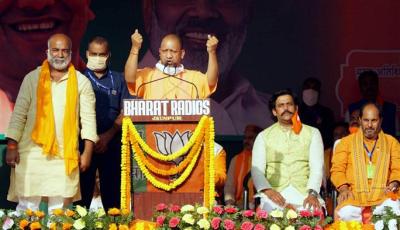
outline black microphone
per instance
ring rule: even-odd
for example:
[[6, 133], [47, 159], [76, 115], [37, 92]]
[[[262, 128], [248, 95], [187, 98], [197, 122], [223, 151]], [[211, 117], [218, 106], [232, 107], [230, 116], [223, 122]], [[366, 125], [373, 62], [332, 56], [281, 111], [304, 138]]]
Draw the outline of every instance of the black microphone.
[[[195, 88], [196, 92], [196, 99], [199, 99], [199, 94], [197, 86], [193, 83], [189, 81], [185, 80], [170, 74], [165, 71], [167, 67], [168, 66], [164, 65], [163, 73], [167, 75], [167, 76], [157, 79], [142, 83], [139, 87], [138, 86], [137, 92], [139, 92], [140, 88], [148, 84], [152, 84], [151, 83], [166, 79], [167, 78], [171, 77], [179, 80], [189, 84], [191, 85]], [[175, 68], [175, 74], [176, 72], [176, 66], [174, 66]]]

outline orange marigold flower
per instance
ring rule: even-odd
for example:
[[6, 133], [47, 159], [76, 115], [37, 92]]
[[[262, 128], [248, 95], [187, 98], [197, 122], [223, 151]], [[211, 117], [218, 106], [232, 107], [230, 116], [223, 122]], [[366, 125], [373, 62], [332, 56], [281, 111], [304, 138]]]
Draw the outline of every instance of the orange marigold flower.
[[51, 212], [56, 216], [60, 216], [64, 214], [64, 211], [61, 209], [55, 209]]
[[23, 229], [29, 225], [29, 221], [24, 219], [20, 221], [19, 224], [20, 229]]
[[71, 217], [75, 215], [75, 212], [73, 210], [67, 209], [65, 212], [65, 214], [66, 216]]
[[41, 228], [41, 224], [38, 222], [32, 222], [30, 226], [30, 228], [31, 230], [35, 230], [39, 229], [40, 230]]
[[130, 211], [127, 209], [122, 209], [121, 211], [121, 215], [126, 216], [130, 214]]
[[35, 211], [34, 213], [36, 217], [41, 218], [43, 218], [45, 215], [45, 213], [41, 211]]
[[362, 227], [363, 230], [374, 230], [374, 225], [370, 224], [364, 224]]
[[129, 227], [126, 225], [121, 224], [120, 226], [119, 224], [119, 230], [129, 230]]
[[112, 208], [108, 210], [108, 214], [112, 216], [115, 216], [120, 215], [120, 210], [116, 208]]
[[109, 225], [109, 230], [118, 230], [117, 225], [114, 223], [113, 223]]
[[31, 216], [35, 213], [30, 209], [26, 209], [25, 212], [27, 216]]
[[70, 223], [63, 223], [62, 229], [65, 230], [70, 230], [71, 229], [73, 225]]

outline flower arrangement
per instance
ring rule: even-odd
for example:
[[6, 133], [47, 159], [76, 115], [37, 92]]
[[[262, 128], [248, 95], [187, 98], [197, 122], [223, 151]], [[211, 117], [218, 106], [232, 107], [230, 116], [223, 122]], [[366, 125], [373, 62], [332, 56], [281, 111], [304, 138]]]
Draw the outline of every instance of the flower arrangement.
[[181, 207], [177, 205], [168, 205], [161, 203], [156, 206], [156, 210], [153, 219], [156, 223], [158, 229], [221, 229], [232, 230], [236, 229], [249, 230], [264, 230], [268, 229], [275, 230], [292, 230], [296, 229], [307, 230], [322, 230], [323, 228], [330, 219], [326, 219], [322, 224], [321, 218], [322, 212], [318, 210], [314, 212], [308, 211], [303, 211], [297, 212], [290, 209], [282, 210], [275, 210], [269, 213], [263, 210], [256, 211], [248, 210], [241, 211], [235, 207], [227, 206], [214, 206], [211, 210], [205, 207], [197, 205], [186, 205]]
[[89, 211], [85, 208], [78, 205], [73, 209], [56, 209], [49, 215], [45, 215], [45, 213], [40, 211], [33, 211], [28, 209], [23, 211], [0, 210], [0, 225], [1, 229], [15, 229], [32, 230], [36, 229], [55, 230], [69, 230], [75, 229], [79, 230], [84, 229], [90, 229], [129, 230], [129, 225], [133, 219], [133, 214], [127, 210], [114, 208], [110, 209], [106, 213], [104, 209], [99, 209], [96, 211]]

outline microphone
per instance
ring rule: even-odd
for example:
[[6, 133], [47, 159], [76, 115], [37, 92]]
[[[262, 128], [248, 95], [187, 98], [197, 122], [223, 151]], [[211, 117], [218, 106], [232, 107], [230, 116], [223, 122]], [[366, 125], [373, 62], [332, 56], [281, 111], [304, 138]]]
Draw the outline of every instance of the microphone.
[[[199, 92], [197, 86], [192, 82], [188, 81], [184, 79], [179, 78], [172, 74], [167, 71], [166, 70], [167, 66], [165, 64], [164, 66], [163, 73], [167, 75], [167, 76], [157, 79], [142, 83], [139, 87], [138, 86], [137, 92], [144, 86], [148, 84], [150, 84], [154, 82], [160, 81], [170, 77], [176, 79], [177, 79], [184, 82], [189, 84], [193, 86], [196, 92], [196, 99], [199, 99]], [[176, 73], [176, 66], [174, 66], [175, 68], [175, 75]], [[169, 66], [168, 68], [170, 68]]]

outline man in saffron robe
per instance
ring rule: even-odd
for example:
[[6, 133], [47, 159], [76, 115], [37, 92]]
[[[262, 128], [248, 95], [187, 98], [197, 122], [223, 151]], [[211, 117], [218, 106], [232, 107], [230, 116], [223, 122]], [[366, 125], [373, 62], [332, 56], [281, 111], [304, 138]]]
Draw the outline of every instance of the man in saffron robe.
[[355, 133], [341, 139], [335, 148], [332, 160], [331, 176], [331, 180], [339, 192], [337, 212], [337, 217], [342, 220], [353, 220], [362, 221], [364, 213], [372, 206], [378, 205], [378, 210], [383, 208], [379, 206], [390, 206], [400, 211], [398, 201], [391, 201], [386, 194], [389, 192], [397, 192], [400, 185], [400, 146], [397, 140], [381, 130], [382, 115], [379, 106], [374, 103], [366, 103], [360, 111], [360, 129]]
[[[254, 141], [258, 133], [262, 131], [260, 127], [253, 125], [247, 125], [244, 131], [243, 150], [238, 154], [233, 157], [230, 163], [228, 171], [227, 180], [224, 189], [224, 196], [226, 205], [236, 205], [242, 207], [243, 203], [244, 203], [242, 195], [243, 195], [243, 186], [244, 180], [248, 173], [250, 173], [251, 167], [251, 158]], [[252, 199], [254, 193], [253, 188], [253, 183], [250, 179], [248, 183], [249, 193], [249, 198]], [[250, 208], [254, 207], [254, 203], [250, 201]]]
[[254, 184], [261, 199], [261, 208], [268, 211], [289, 207], [298, 209], [307, 208], [320, 209], [324, 202], [319, 195], [323, 174], [323, 165], [324, 159], [322, 138], [320, 132], [316, 128], [302, 124], [297, 114], [298, 106], [296, 99], [292, 92], [288, 90], [281, 90], [272, 95], [269, 105], [271, 112], [278, 119], [276, 123], [259, 133], [254, 143], [252, 161], [252, 167], [251, 171]]
[[209, 36], [206, 45], [209, 57], [208, 67], [206, 75], [198, 71], [185, 69], [181, 62], [185, 55], [185, 51], [182, 47], [180, 38], [177, 35], [171, 34], [165, 36], [162, 41], [159, 49], [160, 61], [156, 64], [155, 68], [151, 68], [137, 69], [138, 63], [138, 55], [143, 39], [137, 29], [131, 38], [132, 42], [132, 47], [127, 61], [125, 67], [125, 79], [128, 85], [129, 91], [134, 95], [146, 99], [184, 99], [207, 98], [215, 91], [218, 79], [218, 65], [216, 51], [218, 42], [217, 38], [213, 36]]
[[[89, 80], [75, 69], [71, 62], [71, 52], [72, 44], [70, 38], [63, 34], [54, 34], [48, 41], [47, 58], [42, 65], [31, 72], [24, 79], [15, 106], [7, 132], [8, 144], [7, 143], [6, 163], [16, 169], [12, 170], [8, 196], [8, 200], [18, 202], [17, 210], [23, 210], [27, 209], [38, 210], [42, 198], [48, 197], [49, 211], [69, 205], [72, 201], [80, 198], [79, 185], [79, 170], [84, 171], [89, 167], [94, 143], [97, 139], [95, 113], [95, 97]], [[81, 156], [78, 151], [78, 136], [80, 126], [81, 137], [85, 140], [85, 147]]]

